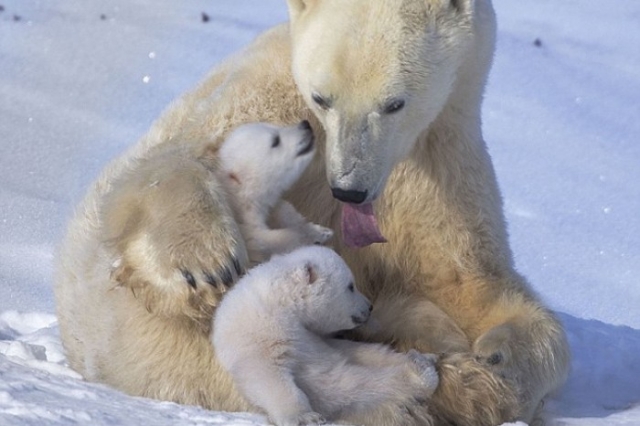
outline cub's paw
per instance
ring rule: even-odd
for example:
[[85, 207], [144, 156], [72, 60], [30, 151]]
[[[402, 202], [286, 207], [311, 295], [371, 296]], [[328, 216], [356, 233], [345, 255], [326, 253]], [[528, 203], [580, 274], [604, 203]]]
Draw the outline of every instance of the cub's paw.
[[307, 219], [298, 212], [293, 205], [286, 201], [282, 201], [276, 205], [269, 225], [279, 229], [288, 229], [294, 231], [299, 234], [296, 246], [308, 244], [323, 244], [333, 237], [333, 230], [307, 221]]
[[316, 412], [309, 412], [298, 415], [298, 417], [286, 425], [296, 426], [319, 425], [327, 424], [326, 421], [322, 415]]
[[321, 245], [327, 242], [333, 237], [334, 233], [332, 229], [316, 224], [310, 223], [307, 227], [307, 234], [313, 244]]
[[428, 392], [427, 397], [434, 393], [439, 383], [439, 378], [436, 365], [439, 356], [432, 354], [424, 354], [415, 350], [411, 350], [406, 353], [409, 358], [417, 368], [425, 386], [426, 386]]

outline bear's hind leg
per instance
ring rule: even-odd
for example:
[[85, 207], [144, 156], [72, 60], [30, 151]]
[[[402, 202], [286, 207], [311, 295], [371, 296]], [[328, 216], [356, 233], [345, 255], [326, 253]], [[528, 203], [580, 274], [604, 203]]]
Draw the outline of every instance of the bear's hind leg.
[[406, 351], [413, 349], [423, 353], [443, 353], [466, 352], [470, 351], [470, 343], [468, 338], [457, 324], [441, 309], [429, 300], [412, 295], [396, 294], [376, 297], [370, 321], [356, 331], [359, 335], [369, 341], [385, 342], [392, 344], [397, 350]]

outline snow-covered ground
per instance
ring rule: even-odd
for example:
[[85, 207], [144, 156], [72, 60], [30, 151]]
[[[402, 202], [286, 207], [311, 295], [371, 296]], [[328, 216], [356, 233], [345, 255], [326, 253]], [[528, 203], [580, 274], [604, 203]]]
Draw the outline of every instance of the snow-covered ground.
[[[57, 333], [52, 287], [52, 254], [64, 231], [71, 209], [106, 162], [132, 144], [171, 100], [195, 84], [210, 67], [245, 44], [265, 28], [286, 19], [285, 0], [154, 0], [111, 0], [103, 2], [78, 0], [0, 0], [0, 425], [137, 425], [264, 424], [264, 418], [255, 415], [215, 413], [196, 408], [130, 397], [101, 385], [86, 383], [67, 367]], [[574, 357], [572, 374], [566, 386], [547, 402], [557, 425], [640, 425], [640, 125], [640, 2], [636, 0], [588, 0], [560, 2], [556, 0], [494, 0], [499, 22], [498, 49], [484, 107], [484, 129], [503, 192], [516, 263], [566, 325]]]

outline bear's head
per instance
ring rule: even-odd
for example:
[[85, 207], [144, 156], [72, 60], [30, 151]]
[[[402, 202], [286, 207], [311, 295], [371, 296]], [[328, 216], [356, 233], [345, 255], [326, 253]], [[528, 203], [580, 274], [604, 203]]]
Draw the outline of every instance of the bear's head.
[[[379, 196], [394, 165], [409, 155], [419, 134], [424, 131], [443, 109], [453, 91], [467, 61], [477, 55], [488, 56], [485, 61], [490, 62], [492, 52], [474, 52], [474, 39], [480, 36], [492, 38], [494, 29], [485, 12], [486, 0], [310, 0], [288, 0], [291, 21], [293, 74], [297, 85], [307, 104], [322, 123], [326, 133], [326, 163], [329, 182], [340, 200], [355, 203], [369, 202]], [[480, 110], [477, 93], [473, 98], [464, 99], [470, 109]], [[469, 71], [481, 77], [484, 85], [485, 66]]]
[[[491, 62], [495, 36], [495, 22], [490, 0], [288, 0], [292, 49], [292, 69], [295, 82], [306, 103], [321, 123], [326, 133], [325, 157], [327, 178], [335, 198], [346, 203], [345, 210], [366, 225], [364, 217], [371, 209], [371, 202], [382, 194], [393, 168], [412, 153], [418, 139], [443, 112], [448, 111], [446, 122], [456, 130], [478, 138], [482, 94]], [[450, 132], [432, 142], [439, 144], [449, 143], [448, 138], [456, 137]]]
[[369, 317], [372, 307], [368, 299], [355, 288], [354, 278], [348, 266], [336, 252], [328, 248], [320, 246], [307, 246], [295, 250], [288, 254], [275, 258], [275, 262], [280, 262], [287, 283], [285, 288], [282, 300], [290, 305], [296, 316], [304, 325], [308, 329], [320, 335], [328, 335], [339, 331], [352, 329], [364, 323]]
[[283, 193], [291, 187], [300, 177], [312, 160], [315, 152], [314, 136], [308, 121], [303, 121], [299, 124], [287, 127], [280, 127], [265, 123], [252, 123], [239, 126], [227, 137], [220, 148], [219, 157], [222, 174], [233, 192], [239, 195], [243, 200], [259, 206], [270, 208], [279, 200]]

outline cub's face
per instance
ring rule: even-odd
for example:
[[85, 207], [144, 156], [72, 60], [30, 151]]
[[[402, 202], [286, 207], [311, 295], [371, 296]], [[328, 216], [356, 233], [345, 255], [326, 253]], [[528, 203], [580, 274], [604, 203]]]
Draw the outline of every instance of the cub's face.
[[287, 255], [295, 267], [290, 274], [297, 287], [292, 292], [299, 316], [307, 328], [322, 335], [328, 335], [338, 331], [352, 329], [366, 322], [371, 312], [371, 304], [367, 298], [359, 292], [355, 286], [354, 278], [349, 268], [339, 255], [329, 248], [318, 246], [309, 246], [297, 250]]
[[[394, 166], [411, 152], [420, 133], [424, 131], [442, 110], [450, 95], [461, 64], [469, 49], [471, 29], [472, 1], [467, 0], [325, 0], [288, 0], [291, 20], [293, 73], [297, 86], [310, 108], [322, 123], [326, 133], [326, 167], [328, 181], [338, 199], [349, 202], [370, 202], [380, 195]], [[359, 194], [352, 198], [336, 194]]]
[[230, 134], [221, 146], [219, 156], [223, 171], [231, 184], [237, 186], [246, 197], [250, 197], [255, 202], [263, 202], [271, 205], [279, 199], [283, 192], [289, 189], [299, 178], [311, 161], [315, 152], [314, 137], [308, 122], [304, 121], [296, 125], [287, 127], [280, 127], [264, 123], [253, 123], [240, 126]]

